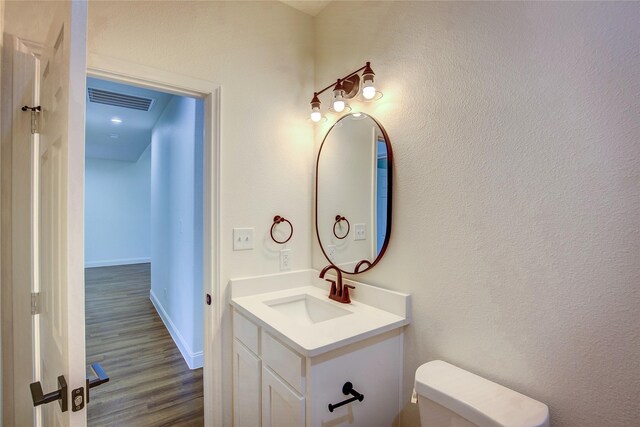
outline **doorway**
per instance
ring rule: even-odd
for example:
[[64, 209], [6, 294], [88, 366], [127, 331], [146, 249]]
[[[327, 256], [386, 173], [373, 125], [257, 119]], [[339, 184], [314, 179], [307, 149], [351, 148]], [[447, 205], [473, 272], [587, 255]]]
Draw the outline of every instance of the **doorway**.
[[87, 58], [86, 76], [101, 79], [203, 100], [204, 115], [203, 174], [204, 178], [203, 219], [203, 295], [201, 295], [203, 304], [204, 338], [203, 350], [204, 354], [203, 371], [205, 425], [222, 425], [223, 410], [222, 393], [222, 337], [220, 332], [223, 309], [223, 299], [219, 291], [220, 287], [220, 150], [221, 127], [220, 123], [221, 87], [215, 83], [203, 80], [95, 54], [89, 54]]
[[87, 412], [89, 425], [121, 424], [142, 425], [187, 423], [200, 426], [204, 422], [202, 368], [203, 364], [203, 238], [203, 100], [88, 77], [87, 82], [85, 155], [85, 288], [86, 352], [88, 370], [104, 371], [112, 379], [94, 392]]

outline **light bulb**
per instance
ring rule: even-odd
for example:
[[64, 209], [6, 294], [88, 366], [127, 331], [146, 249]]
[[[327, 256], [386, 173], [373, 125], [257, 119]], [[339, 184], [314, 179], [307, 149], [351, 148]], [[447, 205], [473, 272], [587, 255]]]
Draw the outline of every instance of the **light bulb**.
[[334, 111], [339, 113], [343, 111], [345, 108], [345, 104], [344, 100], [340, 99], [335, 99], [333, 102], [333, 109]]
[[310, 117], [312, 121], [317, 123], [318, 122], [322, 119], [322, 115], [319, 109], [315, 109], [311, 112]]
[[333, 111], [339, 113], [345, 110], [346, 106], [346, 102], [344, 100], [344, 88], [340, 80], [338, 79], [334, 88], [333, 93], [334, 94], [332, 103], [332, 107]]
[[363, 84], [362, 89], [362, 97], [368, 101], [372, 100], [376, 97], [377, 93], [374, 83], [375, 74], [370, 66], [370, 62], [367, 62], [364, 69], [362, 77]]
[[374, 86], [372, 81], [369, 80], [364, 83], [362, 91], [362, 95], [365, 99], [370, 100], [372, 100], [376, 95], [376, 89]]

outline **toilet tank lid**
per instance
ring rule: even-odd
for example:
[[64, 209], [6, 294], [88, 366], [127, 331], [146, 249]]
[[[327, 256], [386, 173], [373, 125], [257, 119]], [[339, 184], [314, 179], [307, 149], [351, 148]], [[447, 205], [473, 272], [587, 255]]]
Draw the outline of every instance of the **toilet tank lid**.
[[491, 381], [440, 360], [425, 363], [417, 369], [415, 376], [415, 389], [417, 394], [433, 401], [474, 423], [483, 427], [549, 427], [548, 407], [544, 404]]

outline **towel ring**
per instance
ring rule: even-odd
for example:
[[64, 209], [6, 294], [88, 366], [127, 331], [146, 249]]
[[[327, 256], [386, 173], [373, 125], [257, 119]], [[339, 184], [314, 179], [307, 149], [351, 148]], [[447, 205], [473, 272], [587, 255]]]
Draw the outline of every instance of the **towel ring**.
[[[273, 223], [270, 232], [271, 237], [273, 241], [279, 244], [284, 244], [286, 243], [292, 238], [293, 234], [293, 226], [291, 222], [285, 218], [278, 215], [276, 215], [273, 220]], [[274, 230], [276, 226], [283, 222], [285, 222], [289, 224], [290, 228], [290, 233], [287, 239], [283, 241], [280, 241], [275, 238], [274, 234]]]
[[[335, 222], [333, 226], [333, 233], [336, 238], [341, 240], [345, 238], [346, 238], [350, 231], [350, 225], [349, 221], [345, 217], [338, 214], [335, 218]], [[342, 237], [338, 236], [337, 232], [336, 231], [336, 227], [341, 221], [345, 221], [347, 224], [347, 230], [345, 234]]]

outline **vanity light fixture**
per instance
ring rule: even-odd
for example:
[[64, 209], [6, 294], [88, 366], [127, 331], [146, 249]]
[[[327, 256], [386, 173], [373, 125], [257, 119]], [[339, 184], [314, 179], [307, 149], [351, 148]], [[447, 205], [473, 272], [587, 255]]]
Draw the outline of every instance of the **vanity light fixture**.
[[[329, 110], [336, 113], [349, 112], [351, 108], [346, 100], [352, 99], [359, 94], [358, 100], [366, 102], [378, 100], [382, 97], [382, 93], [375, 88], [374, 81], [375, 74], [370, 66], [370, 62], [366, 62], [364, 66], [331, 84], [319, 91], [315, 92], [310, 104], [312, 110], [310, 116], [311, 121], [317, 123], [321, 121], [323, 117], [320, 107], [321, 103], [319, 95], [333, 87], [333, 96]], [[362, 72], [362, 76], [358, 73]]]
[[109, 120], [114, 124], [118, 125], [122, 123], [122, 119], [121, 119], [117, 117], [114, 117]]

